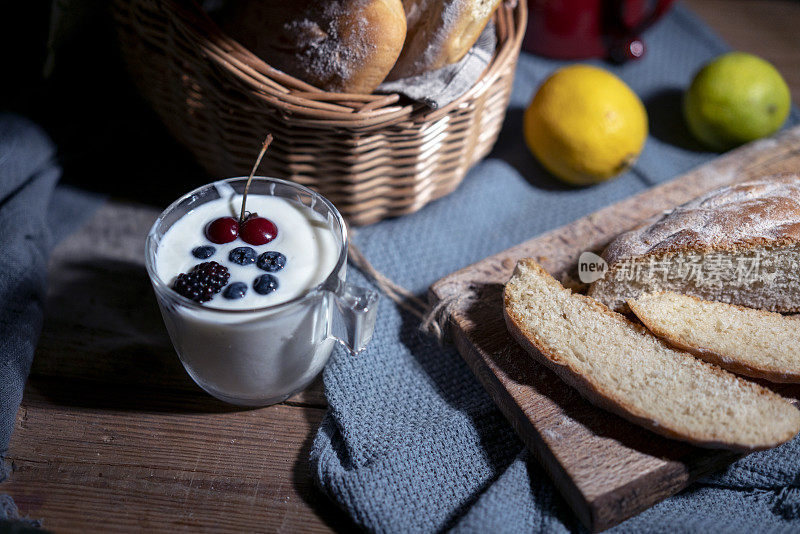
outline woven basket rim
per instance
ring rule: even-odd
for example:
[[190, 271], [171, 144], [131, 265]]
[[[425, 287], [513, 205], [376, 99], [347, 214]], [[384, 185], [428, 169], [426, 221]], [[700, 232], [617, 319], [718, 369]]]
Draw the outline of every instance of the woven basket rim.
[[173, 12], [185, 23], [178, 28], [204, 52], [211, 62], [235, 76], [239, 82], [257, 98], [271, 103], [298, 118], [309, 119], [320, 125], [345, 126], [351, 128], [367, 127], [375, 123], [400, 122], [404, 120], [421, 121], [434, 120], [449, 113], [490, 86], [503, 70], [506, 62], [514, 60], [525, 30], [527, 9], [525, 0], [503, 0], [493, 18], [505, 17], [505, 35], [498, 34], [498, 42], [491, 60], [477, 82], [457, 99], [438, 109], [432, 109], [420, 103], [403, 103], [404, 98], [396, 93], [350, 94], [324, 91], [274, 68], [223, 31], [200, 6], [196, 0], [166, 0]]

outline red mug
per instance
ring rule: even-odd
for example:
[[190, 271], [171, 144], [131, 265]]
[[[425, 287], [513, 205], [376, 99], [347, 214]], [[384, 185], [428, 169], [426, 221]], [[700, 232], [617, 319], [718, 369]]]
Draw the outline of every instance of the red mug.
[[525, 50], [544, 56], [561, 59], [610, 58], [619, 61], [641, 57], [645, 49], [638, 35], [662, 16], [674, 0], [528, 0], [529, 10], [528, 24], [523, 46]]

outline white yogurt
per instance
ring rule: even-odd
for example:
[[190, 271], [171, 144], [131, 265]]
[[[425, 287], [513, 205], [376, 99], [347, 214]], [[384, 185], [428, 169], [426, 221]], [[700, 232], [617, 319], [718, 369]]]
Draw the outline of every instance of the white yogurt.
[[[193, 209], [172, 225], [161, 239], [156, 252], [155, 268], [160, 278], [170, 286], [177, 275], [204, 261], [216, 261], [231, 270], [230, 283], [240, 281], [249, 285], [245, 297], [237, 300], [225, 299], [221, 293], [199, 307], [190, 307], [159, 294], [159, 302], [168, 331], [184, 366], [195, 381], [208, 392], [223, 400], [237, 404], [260, 405], [278, 402], [306, 386], [320, 371], [329, 357], [335, 342], [330, 333], [333, 309], [331, 292], [313, 291], [297, 302], [287, 303], [325, 281], [335, 268], [343, 245], [341, 236], [334, 233], [329, 223], [313, 210], [291, 199], [250, 193], [247, 199], [247, 209], [273, 221], [278, 229], [277, 238], [263, 246], [248, 245], [240, 239], [221, 245], [210, 243], [203, 234], [207, 223], [219, 217], [229, 216], [238, 217], [242, 199], [224, 184], [214, 184], [224, 198], [210, 201]], [[241, 266], [228, 261], [229, 250], [239, 246], [252, 246], [258, 255], [267, 250], [279, 251], [287, 257], [285, 268], [271, 274], [279, 280], [279, 288], [266, 296], [253, 291], [253, 280], [265, 272], [253, 264]], [[203, 244], [216, 247], [216, 253], [208, 259], [198, 259], [191, 255], [192, 249]], [[344, 265], [338, 277], [344, 279]], [[260, 308], [286, 303], [266, 310]]]
[[[173, 225], [163, 237], [157, 252], [156, 267], [159, 276], [170, 286], [178, 275], [189, 271], [200, 262], [215, 261], [228, 268], [230, 275], [229, 283], [240, 282], [247, 284], [248, 289], [243, 299], [229, 300], [218, 294], [204, 305], [209, 307], [231, 309], [251, 309], [274, 305], [291, 300], [324, 281], [334, 268], [339, 256], [339, 247], [326, 221], [308, 206], [279, 197], [249, 194], [247, 200], [247, 210], [271, 220], [278, 228], [277, 237], [268, 244], [259, 246], [248, 245], [239, 238], [230, 243], [218, 245], [210, 242], [204, 235], [206, 225], [217, 218], [231, 216], [238, 219], [242, 196], [233, 195], [206, 203], [194, 209]], [[286, 266], [278, 272], [270, 273], [278, 279], [279, 288], [268, 295], [261, 295], [252, 290], [255, 278], [266, 273], [253, 264], [243, 266], [228, 261], [230, 250], [244, 246], [254, 248], [257, 255], [270, 250], [279, 252], [286, 256]], [[196, 259], [191, 252], [196, 246], [210, 245], [216, 248], [215, 254], [207, 259]]]

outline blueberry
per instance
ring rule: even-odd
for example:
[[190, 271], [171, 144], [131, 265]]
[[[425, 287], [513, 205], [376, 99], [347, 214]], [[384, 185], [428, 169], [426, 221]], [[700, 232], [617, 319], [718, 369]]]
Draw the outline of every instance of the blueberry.
[[253, 285], [254, 290], [258, 293], [262, 295], [266, 295], [278, 289], [279, 284], [277, 278], [269, 274], [265, 274], [259, 276], [254, 280]]
[[206, 259], [214, 255], [216, 251], [216, 248], [212, 246], [198, 246], [192, 250], [192, 255], [199, 259]]
[[267, 251], [260, 255], [257, 262], [259, 268], [268, 272], [277, 272], [284, 268], [286, 261], [285, 255], [276, 251]]
[[223, 292], [223, 297], [227, 299], [232, 300], [239, 299], [244, 297], [246, 293], [248, 288], [247, 284], [240, 282], [233, 282], [227, 286]]
[[229, 260], [234, 263], [242, 266], [252, 264], [256, 262], [256, 251], [250, 247], [236, 247], [229, 252]]

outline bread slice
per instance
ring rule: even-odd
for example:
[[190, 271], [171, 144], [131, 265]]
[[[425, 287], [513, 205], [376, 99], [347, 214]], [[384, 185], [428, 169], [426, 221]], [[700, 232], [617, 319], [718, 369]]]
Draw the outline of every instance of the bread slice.
[[703, 359], [735, 373], [782, 383], [800, 383], [800, 331], [796, 320], [779, 314], [723, 303], [706, 301], [695, 297], [669, 292], [659, 292], [645, 295], [627, 301], [630, 308], [649, 330], [675, 347], [688, 351]]
[[800, 312], [800, 271], [796, 268], [800, 260], [800, 176], [793, 174], [779, 174], [720, 188], [654, 218], [635, 229], [620, 235], [602, 252], [608, 268], [603, 277], [593, 283], [587, 294], [616, 311], [628, 312], [626, 300], [648, 292], [669, 291], [693, 295], [703, 299], [786, 313]]
[[673, 349], [643, 328], [594, 300], [566, 289], [549, 275], [532, 258], [519, 261], [504, 291], [504, 315], [510, 333], [534, 358], [550, 368], [591, 402], [661, 435], [686, 441], [704, 447], [747, 451], [770, 448], [791, 439], [800, 429], [800, 412], [792, 404], [769, 389], [726, 372], [687, 353]]

